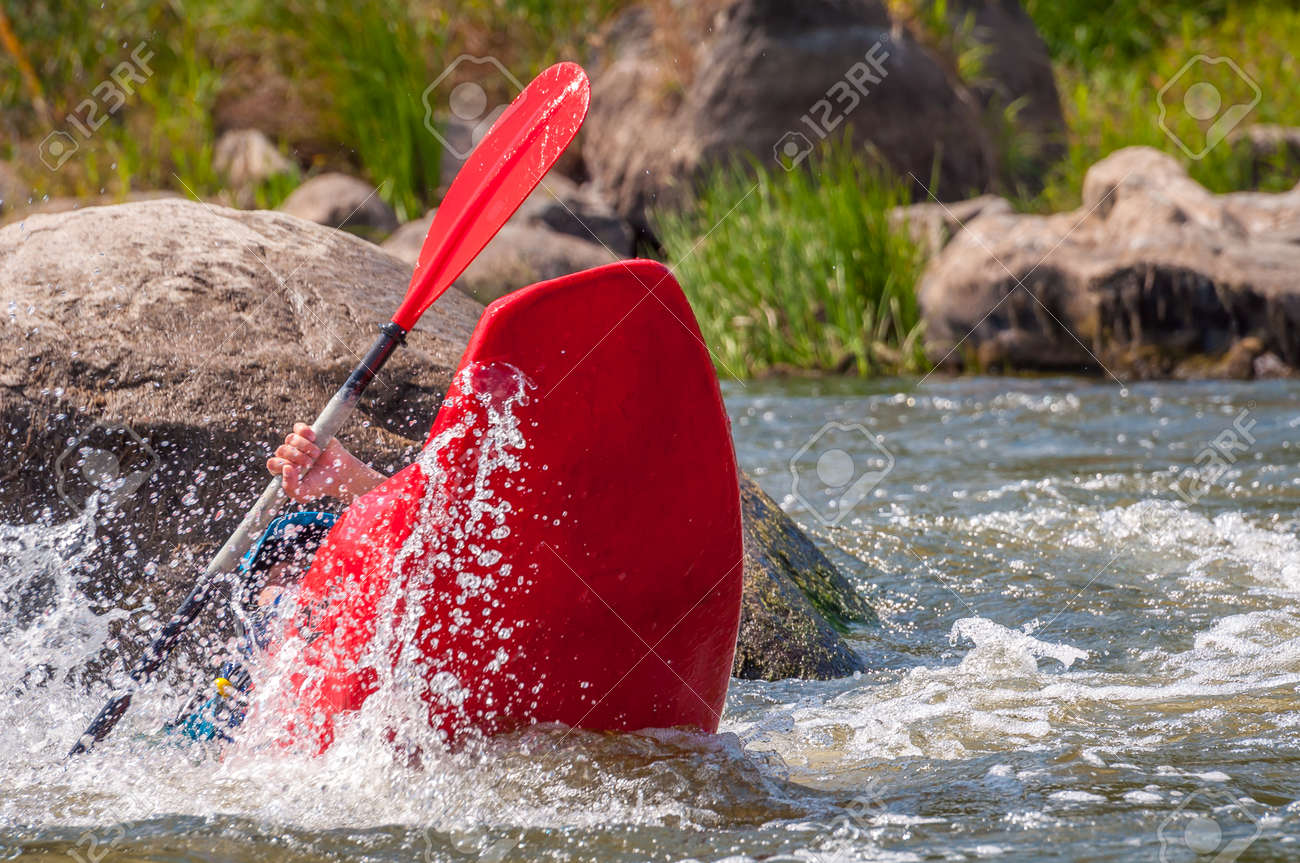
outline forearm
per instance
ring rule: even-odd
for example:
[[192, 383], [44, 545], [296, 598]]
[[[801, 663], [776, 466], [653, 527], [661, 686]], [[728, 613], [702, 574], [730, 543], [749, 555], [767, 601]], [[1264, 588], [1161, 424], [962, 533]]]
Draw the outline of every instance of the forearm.
[[345, 503], [349, 504], [358, 497], [370, 491], [387, 479], [386, 475], [353, 458], [352, 463], [345, 466], [339, 479], [336, 496]]

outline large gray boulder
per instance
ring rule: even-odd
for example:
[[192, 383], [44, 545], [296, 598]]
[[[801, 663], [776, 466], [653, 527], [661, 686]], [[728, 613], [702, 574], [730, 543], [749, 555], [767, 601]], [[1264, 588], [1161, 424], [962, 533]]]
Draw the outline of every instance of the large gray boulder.
[[[410, 269], [356, 237], [275, 212], [245, 212], [172, 199], [30, 216], [0, 230], [0, 465], [0, 521], [65, 520], [84, 506], [92, 483], [106, 473], [145, 478], [103, 523], [107, 566], [129, 577], [150, 561], [179, 564], [221, 541], [264, 484], [268, 442], [278, 439], [294, 420], [310, 419], [336, 389], [403, 295]], [[391, 468], [424, 433], [479, 314], [479, 304], [452, 292], [426, 315], [365, 399], [347, 437], [365, 456]], [[106, 451], [108, 456], [85, 460], [91, 450]]]
[[[328, 399], [404, 294], [412, 268], [357, 237], [276, 212], [247, 212], [170, 199], [28, 217], [0, 230], [0, 469], [0, 523], [62, 522], [83, 511], [93, 487], [108, 488], [116, 509], [96, 514], [98, 547], [90, 561], [106, 605], [142, 589], [156, 596], [187, 583], [265, 485], [264, 459], [293, 420], [308, 419]], [[869, 608], [789, 519], [748, 482], [745, 491], [746, 547], [746, 609], [735, 670], [746, 677], [848, 674], [857, 665], [833, 627], [871, 618]], [[483, 307], [453, 290], [428, 311], [370, 389], [343, 437], [358, 454], [388, 472], [410, 461], [420, 444]]]
[[1119, 150], [1089, 169], [1085, 177], [1082, 205], [1077, 211], [1044, 216], [992, 211], [967, 224], [929, 265], [918, 289], [931, 355], [944, 366], [1106, 372], [1133, 377], [1248, 377], [1300, 367], [1300, 289], [1294, 275], [1300, 271], [1300, 186], [1285, 194], [1241, 193], [1214, 195], [1191, 179], [1177, 160], [1152, 148], [1136, 147]]
[[601, 39], [602, 55], [594, 66], [592, 102], [583, 144], [583, 158], [592, 178], [608, 191], [616, 210], [644, 230], [647, 208], [682, 204], [704, 170], [735, 157], [751, 155], [774, 167], [779, 150], [788, 163], [797, 162], [824, 137], [850, 131], [855, 145], [881, 154], [899, 173], [911, 172], [928, 183], [937, 166], [939, 195], [951, 200], [986, 188], [993, 176], [994, 156], [977, 99], [950, 76], [941, 63], [891, 19], [885, 5], [875, 0], [822, 0], [793, 4], [776, 0], [731, 0], [714, 16], [701, 7], [659, 14], [648, 7], [635, 7], [613, 22]]

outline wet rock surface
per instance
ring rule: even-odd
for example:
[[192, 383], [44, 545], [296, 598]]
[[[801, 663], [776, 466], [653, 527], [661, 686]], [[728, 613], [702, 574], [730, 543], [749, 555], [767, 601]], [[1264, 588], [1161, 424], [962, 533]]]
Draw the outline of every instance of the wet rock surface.
[[851, 674], [865, 667], [840, 634], [852, 624], [871, 624], [879, 622], [873, 609], [820, 550], [751, 478], [741, 475], [741, 489], [745, 544], [745, 574], [741, 624], [733, 675], [740, 678], [773, 680], [785, 678], [827, 679]]
[[[104, 526], [114, 564], [128, 574], [152, 560], [180, 562], [225, 537], [264, 484], [268, 445], [296, 420], [311, 420], [376, 336], [378, 326], [403, 297], [410, 269], [359, 238], [274, 212], [245, 212], [171, 199], [30, 216], [0, 232], [0, 418], [0, 518], [11, 523], [74, 516], [96, 479], [147, 471], [145, 479]], [[422, 438], [481, 309], [476, 303], [453, 292], [427, 314], [368, 394], [347, 432], [349, 443], [384, 467]], [[82, 446], [109, 451], [115, 463], [97, 466], [76, 454]]]

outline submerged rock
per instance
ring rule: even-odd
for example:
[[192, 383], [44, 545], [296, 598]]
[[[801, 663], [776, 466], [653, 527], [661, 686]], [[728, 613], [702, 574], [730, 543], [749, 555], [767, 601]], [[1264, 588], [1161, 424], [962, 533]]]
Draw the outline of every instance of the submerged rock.
[[741, 624], [733, 675], [740, 678], [772, 680], [786, 678], [830, 679], [865, 669], [861, 659], [851, 650], [839, 633], [851, 624], [878, 623], [875, 611], [810, 539], [751, 478], [742, 474], [741, 485], [745, 543], [745, 573]]
[[1242, 193], [1215, 195], [1190, 178], [1179, 161], [1150, 147], [1122, 148], [1090, 168], [1084, 179], [1082, 204], [1078, 211], [1042, 216], [991, 210], [963, 228], [929, 265], [918, 289], [930, 355], [944, 366], [1105, 372], [1134, 377], [1247, 377], [1300, 368], [1300, 292], [1294, 279], [1300, 264], [1300, 186], [1284, 194]]

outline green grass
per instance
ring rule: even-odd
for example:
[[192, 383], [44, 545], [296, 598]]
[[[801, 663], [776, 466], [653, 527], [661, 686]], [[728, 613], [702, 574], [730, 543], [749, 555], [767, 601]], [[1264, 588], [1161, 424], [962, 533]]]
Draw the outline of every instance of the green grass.
[[[337, 162], [374, 183], [402, 220], [416, 218], [436, 202], [442, 146], [425, 126], [424, 90], [459, 53], [496, 57], [521, 81], [555, 60], [580, 56], [592, 35], [626, 0], [468, 0], [349, 0], [124, 0], [111, 4], [70, 4], [53, 0], [34, 0], [9, 18], [40, 82], [49, 109], [42, 117], [15, 64], [0, 61], [0, 120], [10, 142], [0, 154], [16, 160], [39, 196], [119, 195], [135, 189], [168, 189], [208, 197], [222, 191], [222, 180], [210, 169], [215, 136], [211, 114], [223, 83], [222, 72], [234, 58], [257, 54], [325, 107]], [[36, 146], [140, 41], [146, 41], [155, 53], [153, 77], [56, 172], [45, 171], [37, 157]], [[274, 201], [286, 195], [283, 178], [256, 193], [259, 201]], [[504, 88], [489, 95], [498, 100], [514, 95]]]
[[[28, 173], [39, 194], [80, 196], [124, 193], [134, 188], [165, 188], [209, 197], [223, 188], [210, 163], [216, 137], [211, 114], [222, 83], [221, 67], [250, 45], [265, 45], [301, 89], [322, 95], [340, 131], [335, 147], [377, 186], [403, 219], [420, 216], [431, 203], [438, 185], [440, 144], [425, 127], [421, 96], [444, 49], [433, 18], [398, 0], [357, 0], [346, 4], [321, 0], [192, 0], [151, 3], [130, 1], [126, 4], [85, 10], [64, 4], [36, 2], [33, 13], [13, 22], [20, 41], [26, 46], [51, 105], [54, 128], [142, 40], [154, 51], [152, 76], [56, 173], [45, 172], [35, 158], [35, 145], [50, 129], [35, 110], [15, 67], [0, 71], [0, 101], [19, 110], [12, 122], [27, 139]], [[283, 178], [258, 192], [259, 200], [274, 200], [287, 194]]]
[[693, 306], [721, 373], [743, 377], [788, 368], [869, 373], [917, 371], [925, 367], [914, 287], [922, 265], [921, 254], [905, 230], [891, 223], [890, 210], [908, 198], [901, 183], [837, 146], [810, 157], [811, 164], [789, 172], [774, 164], [742, 163], [716, 170], [705, 182], [696, 205], [682, 212], [659, 213], [655, 221], [669, 259]]
[[[135, 189], [179, 188], [173, 173], [192, 186], [210, 193], [217, 184], [210, 167], [212, 136], [210, 111], [220, 78], [210, 56], [218, 18], [174, 3], [153, 3], [128, 0], [110, 7], [37, 1], [10, 19], [40, 81], [47, 109], [40, 112], [13, 64], [0, 64], [0, 100], [12, 142], [9, 155], [24, 170], [37, 196], [119, 194]], [[39, 160], [37, 144], [55, 129], [71, 133], [78, 144], [76, 152], [56, 171], [48, 171]], [[148, 79], [142, 83], [132, 81], [129, 94], [109, 85], [111, 70], [126, 61]], [[87, 101], [94, 102], [97, 118], [106, 118], [87, 138], [79, 133], [69, 115], [85, 118]], [[131, 59], [135, 47], [144, 43], [147, 71]], [[99, 95], [107, 88], [117, 90], [122, 96]]]
[[1135, 62], [1145, 55], [1163, 48], [1168, 35], [1187, 20], [1198, 30], [1206, 30], [1222, 18], [1233, 4], [1230, 0], [1024, 0], [1023, 6], [1033, 19], [1055, 61], [1086, 71], [1106, 67], [1114, 68]]
[[441, 144], [426, 127], [422, 93], [435, 76], [436, 60], [443, 55], [443, 40], [432, 17], [420, 14], [418, 7], [401, 0], [353, 0], [344, 4], [330, 0], [267, 0], [256, 5], [245, 21], [251, 31], [282, 33], [290, 38], [290, 50], [299, 58], [293, 73], [328, 95], [330, 106], [341, 127], [343, 145], [355, 153], [356, 161], [403, 221], [422, 216], [438, 186]]
[[[1293, 97], [1300, 66], [1300, 9], [1285, 3], [1238, 4], [1227, 11], [1219, 4], [1198, 4], [1195, 10], [1178, 3], [1123, 6], [1125, 19], [1158, 16], [1166, 28], [1157, 34], [1147, 31], [1138, 43], [1126, 27], [1112, 27], [1117, 43], [1098, 47], [1101, 16], [1088, 14], [1089, 3], [1030, 3], [1029, 7], [1057, 53], [1056, 75], [1070, 132], [1068, 154], [1050, 173], [1047, 186], [1040, 195], [1016, 201], [1021, 208], [1040, 212], [1066, 209], [1077, 205], [1086, 168], [1120, 147], [1145, 144], [1167, 152], [1186, 163], [1192, 177], [1219, 194], [1256, 186], [1266, 191], [1281, 191], [1294, 185], [1298, 177], [1279, 162], [1254, 177], [1248, 156], [1228, 140], [1216, 145], [1201, 159], [1189, 159], [1159, 124], [1157, 94], [1196, 54], [1231, 58], [1260, 89], [1260, 102], [1244, 119], [1241, 125], [1265, 123], [1300, 126], [1300, 104]], [[1181, 110], [1180, 90], [1176, 84], [1169, 99], [1171, 128], [1194, 146], [1201, 127]], [[1223, 65], [1211, 67], [1205, 76], [1227, 94], [1250, 96], [1251, 90]], [[1053, 41], [1052, 32], [1067, 30], [1058, 17], [1079, 14], [1076, 40]], [[1195, 66], [1182, 81], [1198, 80]]]

